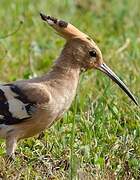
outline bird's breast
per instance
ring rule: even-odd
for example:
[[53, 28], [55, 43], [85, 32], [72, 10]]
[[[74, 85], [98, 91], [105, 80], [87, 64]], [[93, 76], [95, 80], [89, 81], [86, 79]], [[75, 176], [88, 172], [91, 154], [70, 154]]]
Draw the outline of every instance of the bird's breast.
[[75, 96], [76, 92], [76, 88], [77, 88], [76, 84], [74, 85], [69, 87], [69, 86], [67, 87], [63, 86], [60, 88], [56, 89], [52, 89], [51, 93], [51, 97], [49, 103], [48, 103], [43, 107], [46, 111], [49, 117], [52, 121], [56, 120], [62, 117], [65, 112], [69, 109]]

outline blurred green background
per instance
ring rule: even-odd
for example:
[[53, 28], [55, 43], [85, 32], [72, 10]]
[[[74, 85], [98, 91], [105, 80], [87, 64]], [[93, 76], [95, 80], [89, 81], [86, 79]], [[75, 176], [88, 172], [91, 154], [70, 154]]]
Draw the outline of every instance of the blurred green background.
[[[48, 130], [37, 137], [28, 139], [20, 142], [17, 151], [17, 155], [15, 161], [7, 164], [3, 157], [5, 144], [3, 140], [0, 141], [0, 178], [11, 179], [73, 179], [140, 179], [140, 108], [135, 106], [121, 90], [111, 81], [101, 73], [94, 71], [87, 72], [81, 76], [80, 83], [76, 98], [71, 108], [61, 121], [57, 122]], [[88, 0], [84, 1], [80, 0], [45, 0], [11, 0], [0, 0], [0, 25], [1, 29], [0, 34], [0, 81], [5, 82], [14, 81], [18, 79], [27, 79], [47, 72], [50, 67], [59, 54], [64, 45], [65, 41], [61, 38], [49, 27], [40, 19], [39, 12], [42, 12], [70, 22], [87, 34], [99, 45], [106, 63], [118, 74], [130, 88], [140, 102], [140, 9], [140, 0], [124, 0], [120, 1], [114, 0], [97, 0]]]

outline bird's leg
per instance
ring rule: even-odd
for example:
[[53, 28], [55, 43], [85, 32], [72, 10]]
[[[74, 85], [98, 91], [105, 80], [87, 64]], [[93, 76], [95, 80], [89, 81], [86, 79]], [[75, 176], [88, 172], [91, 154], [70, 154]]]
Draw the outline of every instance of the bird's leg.
[[15, 151], [17, 143], [17, 139], [15, 137], [8, 135], [6, 139], [6, 154], [9, 159], [14, 159], [15, 155]]

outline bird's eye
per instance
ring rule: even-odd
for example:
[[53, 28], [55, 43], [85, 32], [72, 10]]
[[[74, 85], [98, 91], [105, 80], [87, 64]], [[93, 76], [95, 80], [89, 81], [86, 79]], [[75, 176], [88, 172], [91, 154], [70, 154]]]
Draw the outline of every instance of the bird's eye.
[[92, 57], [96, 58], [97, 54], [95, 50], [91, 50], [93, 51], [89, 51], [89, 55]]

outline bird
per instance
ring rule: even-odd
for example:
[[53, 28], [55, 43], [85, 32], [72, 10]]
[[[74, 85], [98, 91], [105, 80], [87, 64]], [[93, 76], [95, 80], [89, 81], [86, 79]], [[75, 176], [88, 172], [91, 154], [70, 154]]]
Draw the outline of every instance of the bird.
[[79, 82], [79, 78], [82, 73], [88, 70], [96, 69], [102, 72], [112, 79], [131, 99], [137, 106], [138, 104], [136, 99], [129, 89], [121, 79], [105, 64], [101, 51], [92, 38], [82, 32], [72, 24], [60, 19], [40, 13], [41, 19], [56, 31], [59, 35], [65, 39], [65, 44], [59, 56], [56, 60], [49, 72], [41, 76], [30, 79], [24, 80], [18, 80], [14, 82], [0, 84], [0, 138], [5, 139], [6, 143], [6, 156], [13, 158], [15, 158], [15, 151], [19, 140], [30, 137], [40, 133], [51, 126], [54, 122], [62, 117], [65, 112], [69, 109], [76, 94], [77, 87]]

